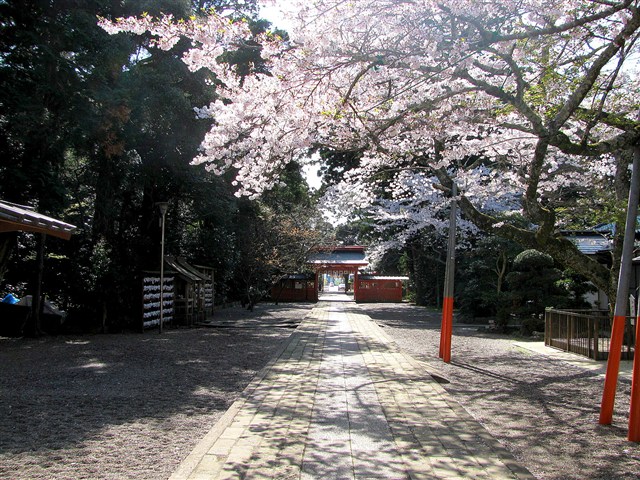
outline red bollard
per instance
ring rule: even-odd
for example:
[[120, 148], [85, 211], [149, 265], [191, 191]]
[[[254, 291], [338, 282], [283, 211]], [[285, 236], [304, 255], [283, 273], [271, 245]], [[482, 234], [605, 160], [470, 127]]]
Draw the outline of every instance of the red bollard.
[[450, 363], [451, 353], [451, 340], [452, 334], [453, 312], [453, 305], [454, 301], [453, 297], [447, 297], [444, 299], [443, 312], [443, 321], [442, 334], [443, 340], [441, 341], [442, 347], [442, 353], [441, 357], [445, 363]]
[[634, 354], [632, 380], [631, 398], [630, 407], [629, 423], [628, 440], [634, 442], [640, 442], [640, 354], [638, 351], [638, 345], [640, 345], [640, 311], [636, 319], [636, 330]]
[[603, 425], [608, 425], [612, 423], [613, 412], [621, 354], [626, 316], [614, 316], [611, 336], [610, 341], [610, 347], [601, 406], [601, 410], [599, 423]]

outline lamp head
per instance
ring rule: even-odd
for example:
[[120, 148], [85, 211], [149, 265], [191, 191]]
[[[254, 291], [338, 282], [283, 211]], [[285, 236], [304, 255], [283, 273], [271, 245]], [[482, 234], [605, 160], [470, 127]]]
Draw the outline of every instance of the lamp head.
[[159, 209], [161, 215], [163, 216], [166, 214], [168, 207], [168, 202], [156, 202], [155, 204]]

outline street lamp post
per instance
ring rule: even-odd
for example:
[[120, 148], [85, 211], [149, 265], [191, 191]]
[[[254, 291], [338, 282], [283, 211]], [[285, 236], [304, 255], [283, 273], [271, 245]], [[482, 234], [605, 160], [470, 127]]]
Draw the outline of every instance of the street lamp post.
[[164, 250], [165, 228], [165, 217], [168, 207], [168, 202], [157, 202], [156, 204], [159, 209], [161, 217], [160, 219], [161, 227], [161, 246], [160, 269], [160, 314], [159, 333], [162, 333], [163, 329], [164, 313]]

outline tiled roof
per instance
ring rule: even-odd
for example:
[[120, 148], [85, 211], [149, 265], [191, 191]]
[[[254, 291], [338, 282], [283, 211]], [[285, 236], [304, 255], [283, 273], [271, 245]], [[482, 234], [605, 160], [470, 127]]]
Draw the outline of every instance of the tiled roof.
[[611, 240], [598, 233], [595, 232], [591, 234], [586, 233], [567, 235], [567, 238], [574, 243], [581, 252], [588, 255], [593, 255], [599, 252], [609, 251], [611, 248]]
[[326, 264], [339, 265], [348, 265], [367, 266], [369, 262], [366, 259], [364, 248], [359, 249], [349, 248], [341, 249], [337, 248], [332, 250], [322, 250], [310, 255], [307, 263], [318, 265]]

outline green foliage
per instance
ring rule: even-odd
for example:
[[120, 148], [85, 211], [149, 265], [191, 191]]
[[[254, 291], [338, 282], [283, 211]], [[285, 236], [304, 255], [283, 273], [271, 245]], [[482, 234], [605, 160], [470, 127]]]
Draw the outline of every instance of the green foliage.
[[[292, 235], [303, 239], [306, 233], [278, 220], [279, 215], [297, 214], [299, 218], [311, 218], [312, 207], [297, 164], [287, 168], [284, 185], [268, 195], [263, 206], [235, 198], [230, 177], [218, 177], [190, 164], [207, 129], [208, 121], [195, 118], [193, 108], [209, 104], [216, 96], [216, 79], [203, 71], [189, 72], [180, 57], [189, 44], [181, 41], [170, 53], [153, 48], [148, 36], [109, 35], [97, 26], [96, 15], [111, 18], [130, 15], [170, 13], [181, 19], [213, 9], [248, 19], [254, 32], [264, 31], [269, 24], [258, 19], [256, 1], [216, 0], [178, 0], [119, 2], [47, 2], [10, 0], [0, 3], [0, 87], [0, 102], [4, 108], [0, 123], [0, 175], [11, 180], [0, 183], [0, 199], [27, 203], [79, 227], [70, 241], [50, 241], [43, 290], [70, 312], [70, 320], [81, 328], [100, 325], [105, 312], [110, 330], [134, 327], [140, 323], [140, 271], [159, 269], [160, 233], [156, 201], [168, 201], [169, 209], [166, 218], [166, 253], [184, 256], [195, 263], [215, 267], [218, 298], [233, 298], [250, 288], [264, 288], [264, 278], [241, 284], [242, 270], [250, 260], [269, 273], [285, 262], [271, 251], [255, 248], [254, 240], [285, 241], [273, 232], [285, 224]], [[10, 288], [23, 291], [33, 267], [33, 237], [23, 234], [0, 290]], [[247, 74], [262, 69], [257, 43], [227, 59]], [[4, 258], [10, 249], [2, 248]]]
[[522, 333], [527, 335], [534, 331], [542, 331], [544, 327], [542, 318], [546, 307], [569, 308], [584, 308], [588, 306], [583, 299], [584, 294], [596, 290], [585, 279], [568, 270], [563, 272], [556, 268], [553, 259], [548, 255], [535, 250], [521, 251], [521, 247], [513, 242], [497, 237], [482, 237], [477, 240], [472, 248], [460, 254], [457, 262], [456, 285], [456, 303], [462, 315], [471, 319], [478, 317], [495, 317], [498, 328], [505, 329], [512, 319], [518, 318], [522, 326]]
[[441, 307], [444, 280], [446, 252], [445, 246], [433, 232], [424, 231], [420, 235], [415, 237], [412, 242], [407, 245], [406, 256], [400, 263], [404, 269], [408, 270], [411, 281], [414, 302], [418, 305]]
[[494, 236], [483, 236], [477, 240], [471, 248], [463, 252], [459, 256], [456, 267], [456, 304], [464, 316], [470, 318], [495, 316], [502, 312], [506, 304], [505, 283], [506, 275], [510, 272], [514, 259], [522, 248], [513, 242]]
[[544, 311], [546, 307], [563, 308], [583, 308], [587, 307], [582, 295], [594, 289], [583, 278], [570, 271], [563, 272], [555, 267], [553, 259], [548, 255], [535, 250], [525, 250], [514, 259], [512, 272], [507, 275], [507, 281], [509, 288], [510, 313], [525, 320], [522, 329], [525, 334], [544, 330]]
[[349, 245], [366, 245], [373, 241], [372, 222], [367, 218], [361, 216], [352, 218], [348, 222], [338, 225], [335, 229], [335, 239], [338, 244]]
[[392, 249], [385, 252], [384, 256], [377, 262], [377, 272], [381, 275], [389, 275], [393, 276], [398, 275], [404, 275], [408, 274], [408, 268], [406, 252], [400, 249]]
[[270, 191], [265, 193], [262, 198], [262, 201], [276, 212], [281, 213], [289, 212], [297, 206], [305, 208], [310, 208], [312, 204], [309, 188], [302, 174], [300, 165], [296, 161], [288, 163], [280, 177], [280, 185], [278, 185]]
[[326, 233], [325, 226], [311, 201], [307, 185], [302, 175], [298, 164], [292, 163], [285, 168], [282, 178], [285, 182], [264, 195], [261, 202], [250, 202], [244, 199], [240, 204], [240, 216], [242, 220], [237, 226], [237, 237], [243, 241], [238, 246], [239, 254], [235, 280], [240, 299], [250, 308], [268, 292], [271, 287], [285, 274], [293, 272], [303, 272], [306, 267], [306, 260], [311, 249], [326, 242]]
[[570, 269], [562, 271], [562, 277], [556, 284], [558, 288], [562, 289], [567, 296], [568, 302], [567, 306], [570, 308], [591, 308], [592, 306], [583, 298], [588, 294], [592, 294], [597, 292], [597, 288], [585, 278]]
[[514, 271], [523, 273], [532, 272], [544, 272], [549, 274], [551, 269], [553, 269], [554, 262], [551, 256], [533, 249], [529, 249], [522, 252], [515, 257], [513, 264]]
[[258, 7], [255, 0], [191, 0], [192, 10], [195, 14], [205, 14], [212, 10], [214, 11], [227, 13], [232, 12], [235, 17], [243, 18], [247, 17], [254, 18], [258, 15]]
[[361, 152], [353, 151], [340, 151], [330, 150], [326, 148], [321, 148], [318, 152], [322, 160], [322, 165], [320, 170], [320, 174], [322, 178], [323, 190], [332, 185], [339, 183], [343, 177], [344, 173], [360, 165], [361, 156]]
[[561, 271], [554, 267], [553, 259], [549, 255], [531, 249], [521, 252], [513, 261], [513, 271], [508, 274], [506, 278], [509, 286], [512, 305], [512, 313], [522, 317], [539, 316], [543, 314], [546, 307], [562, 307], [567, 302], [565, 294], [558, 286], [558, 282], [561, 278]]

